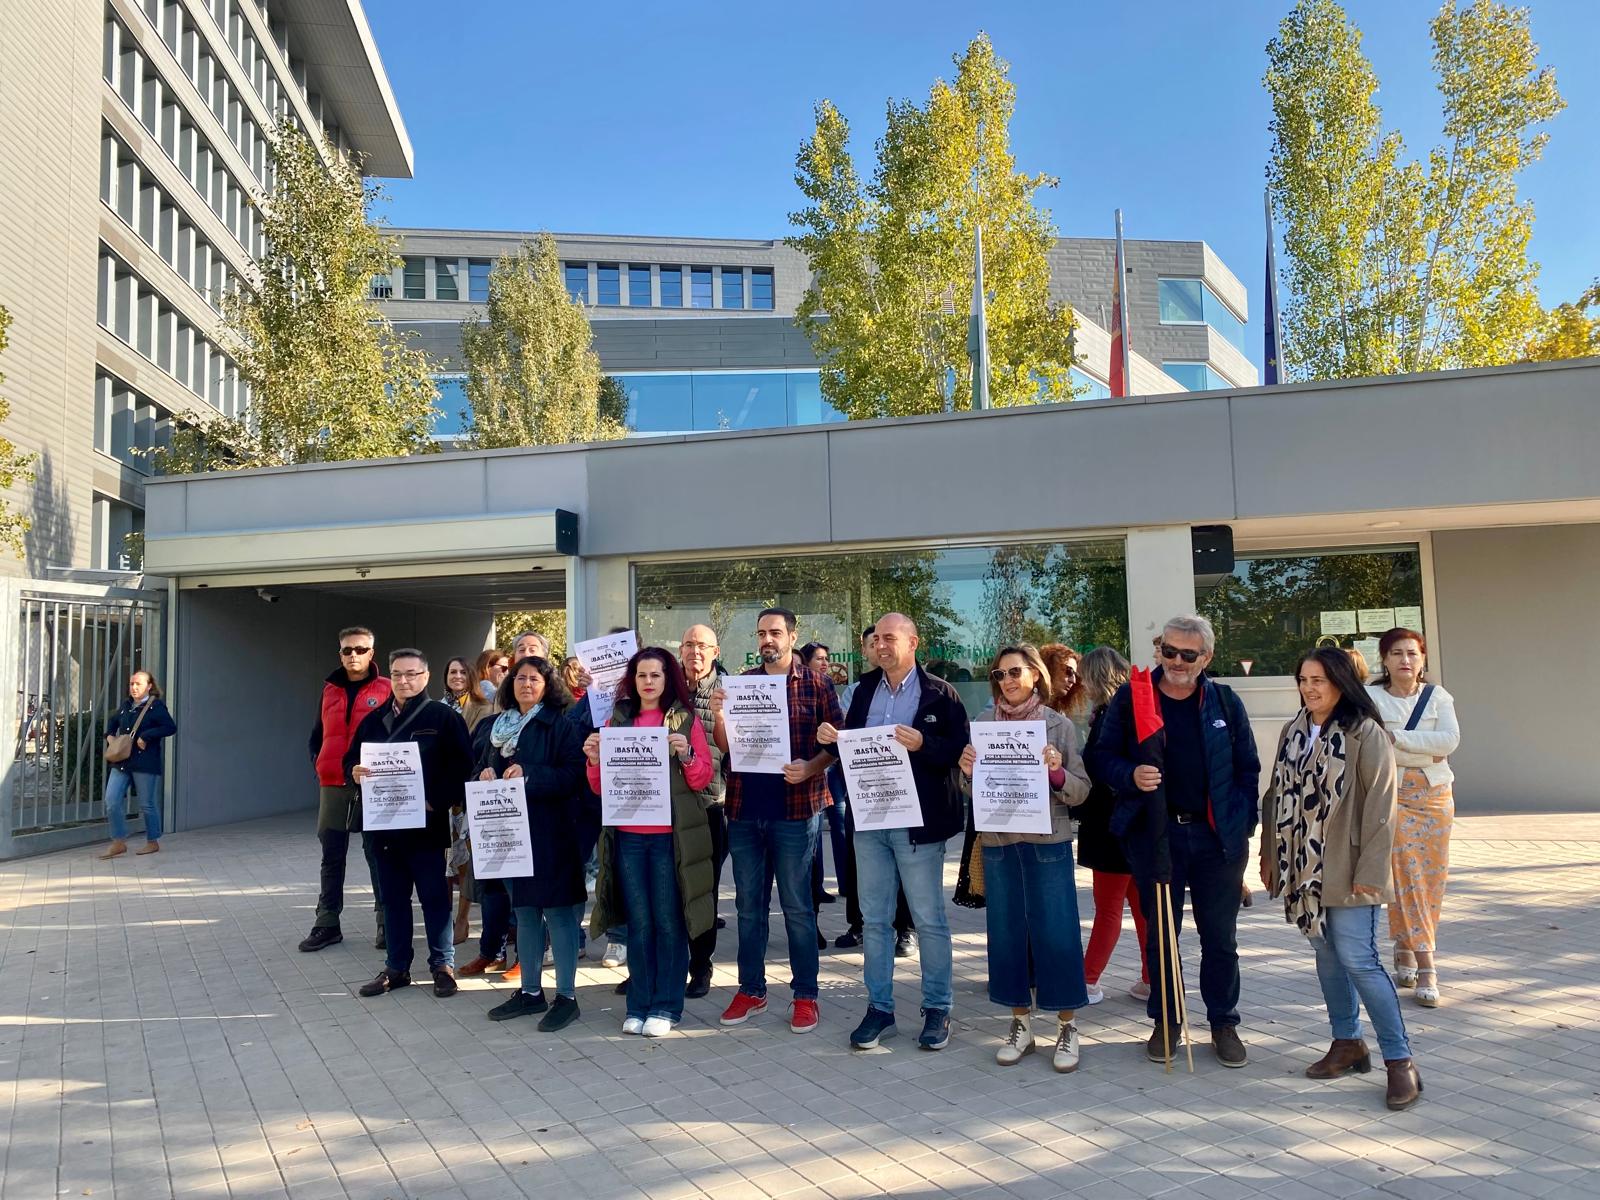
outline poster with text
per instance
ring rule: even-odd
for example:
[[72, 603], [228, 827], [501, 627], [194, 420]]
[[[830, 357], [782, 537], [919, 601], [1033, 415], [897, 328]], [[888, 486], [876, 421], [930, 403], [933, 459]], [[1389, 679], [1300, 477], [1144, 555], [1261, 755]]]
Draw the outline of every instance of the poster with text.
[[723, 716], [729, 747], [729, 768], [737, 772], [780, 774], [791, 759], [788, 693], [788, 675], [726, 676], [721, 683], [724, 690]]
[[1358, 609], [1358, 622], [1359, 632], [1383, 634], [1395, 625], [1395, 609], [1391, 608]]
[[973, 828], [981, 832], [1047, 834], [1052, 832], [1048, 772], [1043, 760], [1046, 734], [1044, 721], [972, 722], [969, 735], [977, 754], [972, 777]]
[[423, 828], [426, 823], [426, 803], [418, 745], [413, 741], [389, 743], [362, 743], [360, 751], [360, 764], [368, 772], [361, 782], [363, 828], [370, 832], [394, 829]]
[[520, 778], [470, 782], [464, 786], [472, 856], [472, 869], [475, 879], [525, 878], [534, 876], [534, 868], [524, 781]]
[[602, 823], [608, 826], [672, 826], [670, 786], [671, 764], [667, 728], [659, 727], [607, 727], [600, 730], [600, 759]]
[[574, 648], [574, 653], [581, 665], [591, 676], [591, 683], [587, 693], [592, 722], [597, 728], [604, 725], [612, 713], [617, 685], [638, 648], [635, 631], [630, 630], [578, 642]]
[[849, 794], [852, 816], [857, 830], [913, 828], [923, 825], [923, 820], [907, 749], [894, 738], [894, 725], [839, 731], [838, 748]]

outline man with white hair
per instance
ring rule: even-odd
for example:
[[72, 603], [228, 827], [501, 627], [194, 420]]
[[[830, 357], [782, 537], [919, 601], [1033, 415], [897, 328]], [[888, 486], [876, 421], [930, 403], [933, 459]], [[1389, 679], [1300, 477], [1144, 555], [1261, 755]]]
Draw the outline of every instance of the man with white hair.
[[[1122, 685], [1107, 708], [1099, 736], [1085, 758], [1091, 778], [1110, 787], [1121, 800], [1164, 789], [1167, 818], [1165, 831], [1136, 822], [1123, 839], [1145, 914], [1156, 912], [1155, 846], [1164, 832], [1170, 855], [1174, 927], [1180, 931], [1187, 892], [1201, 946], [1199, 983], [1215, 1053], [1224, 1067], [1244, 1067], [1248, 1056], [1237, 1033], [1240, 986], [1236, 931], [1243, 876], [1258, 815], [1259, 758], [1246, 711], [1234, 692], [1205, 674], [1215, 649], [1215, 634], [1208, 619], [1191, 613], [1167, 621], [1158, 650], [1161, 664], [1151, 675], [1164, 729], [1164, 754], [1161, 767], [1150, 765], [1140, 751], [1130, 683]], [[1177, 1046], [1175, 972], [1167, 971], [1165, 1000], [1158, 985], [1147, 1001], [1147, 1014], [1156, 1025], [1146, 1055], [1159, 1063]], [[1150, 979], [1160, 980], [1161, 940], [1151, 936], [1146, 949]]]

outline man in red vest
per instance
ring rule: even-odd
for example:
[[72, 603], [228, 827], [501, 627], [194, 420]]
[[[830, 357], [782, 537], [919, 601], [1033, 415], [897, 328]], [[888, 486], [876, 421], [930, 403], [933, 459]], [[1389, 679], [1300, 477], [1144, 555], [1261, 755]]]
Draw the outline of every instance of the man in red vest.
[[[309, 751], [319, 781], [320, 797], [317, 830], [322, 849], [319, 896], [314, 928], [299, 944], [300, 951], [316, 951], [343, 940], [340, 923], [350, 833], [362, 830], [362, 810], [359, 790], [348, 784], [342, 763], [354, 732], [364, 718], [392, 699], [391, 682], [379, 673], [375, 659], [375, 634], [363, 625], [343, 629], [339, 635], [340, 668], [330, 673], [323, 684], [318, 716], [310, 736]], [[369, 837], [363, 836], [363, 846], [373, 887], [375, 912], [382, 912], [378, 873]], [[379, 920], [375, 947], [384, 949], [384, 928]]]

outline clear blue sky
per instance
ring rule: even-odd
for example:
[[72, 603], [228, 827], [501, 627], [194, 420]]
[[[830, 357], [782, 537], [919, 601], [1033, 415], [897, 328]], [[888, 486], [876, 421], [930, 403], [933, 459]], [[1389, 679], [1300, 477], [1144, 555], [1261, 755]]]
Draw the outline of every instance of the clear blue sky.
[[[889, 98], [924, 99], [934, 77], [952, 75], [951, 57], [982, 27], [1010, 65], [1018, 97], [1011, 138], [1019, 168], [1056, 174], [1062, 183], [1040, 196], [1063, 235], [1108, 236], [1120, 205], [1129, 238], [1205, 239], [1251, 289], [1251, 342], [1258, 360], [1264, 239], [1261, 198], [1269, 140], [1264, 48], [1289, 2], [1147, 3], [915, 3], [819, 0], [806, 4], [631, 3], [615, 5], [367, 0], [367, 12], [414, 145], [416, 179], [390, 182], [385, 216], [394, 225], [675, 235], [782, 237], [797, 199], [792, 164], [818, 98], [831, 98], [851, 121], [863, 174]], [[1547, 305], [1576, 296], [1600, 271], [1600, 10], [1594, 0], [1539, 0], [1533, 6], [1533, 31], [1569, 105], [1551, 125], [1546, 157], [1523, 177], [1523, 193], [1538, 206], [1532, 253], [1542, 264], [1541, 293]], [[1385, 119], [1420, 154], [1441, 136], [1426, 25], [1437, 7], [1426, 0], [1349, 0], [1379, 78]]]

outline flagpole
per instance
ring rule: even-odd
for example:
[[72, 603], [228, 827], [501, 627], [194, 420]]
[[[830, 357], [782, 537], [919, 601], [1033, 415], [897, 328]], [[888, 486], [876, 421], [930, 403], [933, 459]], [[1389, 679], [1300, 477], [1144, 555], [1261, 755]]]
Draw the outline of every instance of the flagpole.
[[1264, 384], [1271, 386], [1282, 382], [1281, 315], [1278, 304], [1278, 283], [1276, 274], [1274, 225], [1270, 189], [1264, 192], [1264, 209], [1266, 229], [1266, 289], [1264, 318], [1266, 323], [1264, 354]]
[[1126, 265], [1123, 235], [1123, 214], [1120, 208], [1115, 211], [1116, 235], [1116, 256], [1118, 321], [1121, 338], [1121, 371], [1124, 384], [1124, 394], [1131, 394], [1131, 354], [1126, 292]]
[[975, 227], [975, 272], [971, 311], [969, 319], [969, 351], [972, 367], [972, 390], [971, 407], [975, 410], [986, 410], [990, 408], [988, 357], [987, 353], [986, 298], [984, 294], [981, 224]]

